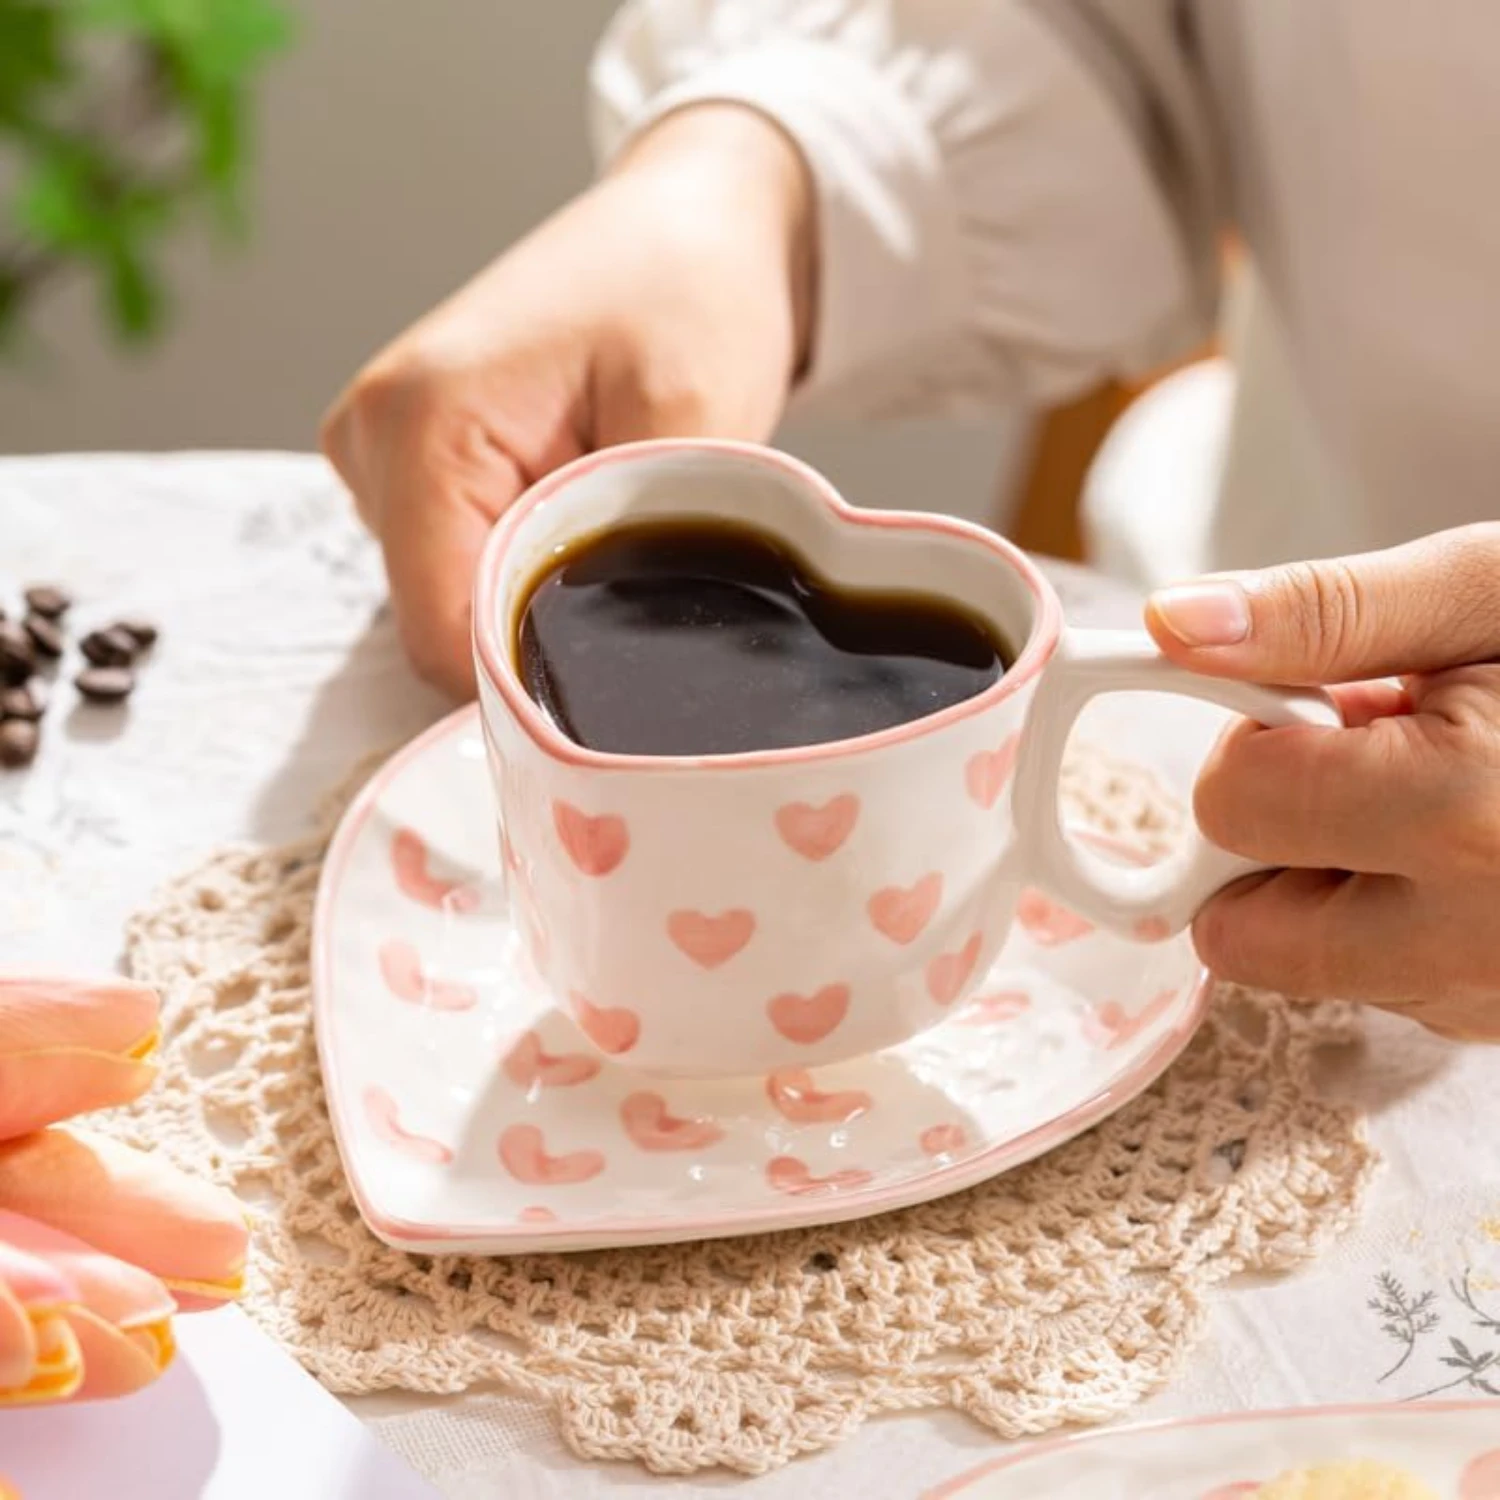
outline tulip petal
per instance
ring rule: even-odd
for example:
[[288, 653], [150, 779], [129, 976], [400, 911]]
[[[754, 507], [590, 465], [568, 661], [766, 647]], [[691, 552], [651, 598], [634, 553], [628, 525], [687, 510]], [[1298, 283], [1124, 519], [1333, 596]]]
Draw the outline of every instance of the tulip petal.
[[0, 1276], [0, 1391], [27, 1386], [34, 1379], [38, 1350], [33, 1318]]
[[37, 1342], [37, 1353], [30, 1380], [26, 1384], [15, 1387], [0, 1387], [0, 1406], [53, 1402], [68, 1399], [80, 1388], [83, 1378], [83, 1363], [81, 1351], [64, 1312], [34, 1319], [33, 1326]]
[[35, 1400], [77, 1384], [77, 1351], [66, 1337], [64, 1314], [68, 1307], [79, 1302], [82, 1292], [74, 1279], [39, 1252], [35, 1242], [43, 1227], [14, 1215], [0, 1214], [0, 1397]]
[[62, 1269], [49, 1261], [35, 1242], [36, 1233], [41, 1227], [17, 1215], [0, 1212], [0, 1283], [29, 1311], [51, 1311], [82, 1299], [79, 1287]]
[[15, 1213], [0, 1211], [0, 1237], [30, 1256], [47, 1261], [64, 1280], [76, 1289], [67, 1307], [80, 1306], [121, 1328], [145, 1327], [169, 1318], [175, 1310], [174, 1299], [153, 1274], [104, 1252], [66, 1232]]
[[128, 1103], [144, 1092], [156, 1078], [157, 1069], [149, 1063], [125, 1056], [78, 1047], [53, 1047], [28, 1051], [0, 1052], [0, 1140], [30, 1133], [80, 1113]]
[[167, 1318], [147, 1328], [123, 1329], [85, 1308], [73, 1308], [66, 1316], [82, 1356], [83, 1378], [73, 1397], [79, 1400], [108, 1399], [130, 1394], [157, 1380], [176, 1352]]
[[162, 1279], [172, 1292], [178, 1313], [191, 1313], [215, 1309], [242, 1296], [245, 1288], [245, 1275], [242, 1269], [217, 1282], [203, 1283], [180, 1279]]
[[[103, 1253], [71, 1235], [50, 1226], [10, 1212], [0, 1211], [0, 1234], [9, 1249], [3, 1263], [41, 1262], [43, 1271], [51, 1269], [57, 1286], [76, 1288], [68, 1303], [51, 1313], [65, 1322], [81, 1365], [82, 1379], [68, 1393], [80, 1399], [96, 1399], [126, 1394], [152, 1382], [170, 1362], [174, 1349], [169, 1323], [176, 1303], [161, 1282], [144, 1270]], [[30, 1380], [6, 1382], [30, 1391], [35, 1401], [38, 1383], [35, 1371]], [[33, 1328], [43, 1324], [32, 1308]], [[37, 1285], [39, 1277], [31, 1272], [30, 1281]]]
[[0, 976], [0, 1054], [58, 1047], [77, 1047], [139, 1059], [149, 1054], [156, 1041], [160, 1007], [159, 995], [149, 986], [114, 977], [89, 980], [15, 974]]
[[249, 1232], [238, 1200], [229, 1192], [183, 1173], [164, 1160], [107, 1138], [57, 1127], [0, 1143], [0, 1209], [28, 1216], [78, 1238], [98, 1250], [142, 1268], [172, 1287], [179, 1285], [199, 1299], [217, 1296], [220, 1301], [237, 1294], [242, 1285]]
[[0, 975], [0, 1139], [21, 1135], [85, 1111], [129, 1102], [144, 1091], [156, 1075], [146, 1061], [158, 1042], [159, 998], [150, 987], [121, 979], [86, 981], [25, 975]]

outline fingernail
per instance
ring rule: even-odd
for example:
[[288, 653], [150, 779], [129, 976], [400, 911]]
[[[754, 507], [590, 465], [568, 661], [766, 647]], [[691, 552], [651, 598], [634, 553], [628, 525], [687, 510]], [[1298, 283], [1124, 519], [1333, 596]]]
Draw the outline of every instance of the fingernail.
[[1247, 595], [1242, 585], [1232, 580], [1210, 580], [1172, 586], [1159, 591], [1152, 596], [1152, 606], [1164, 625], [1184, 644], [1196, 648], [1226, 647], [1243, 642], [1249, 635], [1251, 622]]

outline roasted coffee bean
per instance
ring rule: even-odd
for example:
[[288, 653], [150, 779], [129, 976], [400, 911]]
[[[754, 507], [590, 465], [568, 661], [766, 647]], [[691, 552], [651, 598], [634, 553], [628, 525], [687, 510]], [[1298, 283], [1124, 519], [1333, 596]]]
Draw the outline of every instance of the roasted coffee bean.
[[118, 665], [98, 665], [84, 669], [74, 680], [80, 692], [87, 700], [97, 703], [118, 703], [128, 697], [135, 687], [135, 675], [129, 667]]
[[96, 630], [87, 634], [79, 644], [82, 652], [89, 662], [100, 667], [126, 667], [133, 661], [137, 648], [133, 639], [117, 628], [111, 628], [106, 630]]
[[35, 721], [41, 718], [45, 710], [48, 697], [46, 683], [34, 678], [25, 685], [0, 691], [0, 720], [15, 719]]
[[139, 650], [146, 650], [153, 646], [158, 638], [158, 629], [153, 622], [138, 616], [131, 616], [120, 620], [111, 628], [115, 631], [122, 632], [131, 639]]
[[0, 681], [8, 685], [17, 685], [24, 682], [32, 675], [36, 664], [35, 653], [31, 639], [27, 632], [21, 625], [8, 620], [0, 622]]
[[24, 596], [28, 609], [35, 614], [54, 620], [66, 613], [72, 602], [71, 595], [59, 586], [51, 584], [37, 584], [26, 588]]
[[13, 769], [29, 765], [35, 758], [39, 742], [39, 731], [36, 722], [17, 718], [0, 722], [0, 766]]
[[54, 620], [43, 615], [32, 613], [25, 618], [24, 627], [33, 645], [37, 656], [52, 659], [60, 657], [64, 651], [65, 640], [61, 630]]

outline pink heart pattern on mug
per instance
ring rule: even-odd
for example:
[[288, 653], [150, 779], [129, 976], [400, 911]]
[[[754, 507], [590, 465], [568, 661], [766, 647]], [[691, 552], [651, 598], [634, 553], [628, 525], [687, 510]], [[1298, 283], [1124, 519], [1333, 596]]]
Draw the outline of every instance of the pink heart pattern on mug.
[[1132, 932], [1136, 939], [1143, 942], [1153, 943], [1165, 941], [1173, 935], [1171, 924], [1163, 916], [1148, 916], [1140, 919], [1133, 924]]
[[413, 1160], [427, 1165], [446, 1166], [453, 1161], [453, 1151], [441, 1142], [410, 1132], [402, 1125], [396, 1100], [385, 1090], [377, 1085], [365, 1088], [362, 1100], [366, 1118], [374, 1135], [388, 1146]]
[[481, 900], [478, 891], [468, 884], [436, 877], [430, 870], [431, 856], [425, 841], [411, 828], [401, 827], [392, 835], [390, 850], [391, 864], [397, 888], [408, 898], [430, 909], [464, 914], [476, 911]]
[[547, 1052], [536, 1030], [527, 1030], [517, 1038], [502, 1062], [502, 1071], [511, 1082], [528, 1091], [534, 1087], [569, 1087], [584, 1083], [594, 1078], [600, 1070], [601, 1064], [597, 1058], [583, 1054], [552, 1054]]
[[558, 1155], [548, 1154], [542, 1130], [532, 1124], [513, 1124], [500, 1135], [497, 1149], [501, 1163], [516, 1181], [529, 1185], [569, 1185], [585, 1182], [600, 1174], [605, 1169], [605, 1158], [601, 1152], [589, 1148]]
[[897, 944], [905, 946], [915, 941], [927, 927], [935, 914], [941, 901], [943, 882], [942, 874], [934, 870], [909, 887], [890, 886], [877, 891], [869, 900], [867, 909], [871, 922], [880, 933]]
[[778, 1191], [798, 1196], [821, 1195], [856, 1189], [867, 1185], [872, 1179], [871, 1172], [857, 1168], [846, 1168], [820, 1177], [814, 1175], [801, 1159], [787, 1154], [773, 1158], [766, 1166], [766, 1178], [769, 1184]]
[[1008, 780], [1016, 762], [1019, 746], [1019, 736], [1013, 734], [995, 750], [976, 753], [967, 762], [965, 768], [965, 784], [968, 794], [973, 801], [986, 810], [993, 808]]
[[554, 826], [560, 841], [571, 862], [584, 875], [594, 878], [602, 878], [614, 872], [625, 861], [629, 848], [629, 833], [624, 819], [614, 814], [589, 815], [569, 802], [558, 800], [553, 803]]
[[600, 1007], [593, 1004], [583, 995], [575, 991], [569, 997], [575, 1020], [586, 1036], [603, 1052], [614, 1057], [628, 1052], [638, 1041], [640, 1033], [640, 1019], [634, 1012], [625, 1007]]
[[950, 1005], [964, 989], [972, 975], [979, 958], [982, 946], [982, 934], [975, 932], [960, 949], [954, 952], [940, 954], [929, 962], [926, 972], [926, 981], [929, 994], [936, 1004], [943, 1006]]
[[864, 1090], [823, 1091], [817, 1088], [810, 1073], [804, 1069], [789, 1068], [776, 1071], [766, 1078], [767, 1097], [783, 1117], [795, 1124], [843, 1124], [858, 1118], [872, 1107], [872, 1097]]
[[775, 824], [782, 839], [794, 852], [811, 861], [818, 862], [826, 859], [843, 846], [855, 826], [860, 808], [859, 797], [843, 793], [818, 806], [802, 802], [788, 803], [775, 813]]
[[638, 1091], [627, 1096], [620, 1106], [620, 1120], [626, 1134], [637, 1147], [647, 1152], [663, 1152], [705, 1149], [723, 1139], [723, 1129], [708, 1117], [678, 1117], [671, 1113], [665, 1100], [660, 1094], [650, 1091]]
[[1016, 922], [1033, 940], [1045, 947], [1059, 946], [1085, 936], [1094, 930], [1090, 923], [1036, 890], [1028, 890], [1022, 893], [1016, 909]]
[[719, 968], [742, 951], [754, 935], [756, 924], [754, 913], [744, 909], [734, 909], [714, 915], [692, 910], [680, 910], [670, 913], [667, 919], [668, 935], [675, 946], [694, 963], [707, 970]]
[[812, 1045], [825, 1039], [841, 1024], [849, 1008], [851, 993], [847, 984], [833, 983], [822, 987], [810, 995], [786, 993], [777, 996], [767, 1003], [767, 1011], [771, 1024], [778, 1033], [789, 1041], [802, 1045]]
[[425, 973], [418, 953], [412, 944], [399, 940], [391, 940], [382, 945], [377, 956], [382, 976], [389, 990], [397, 999], [438, 1011], [463, 1011], [471, 1009], [479, 1003], [476, 992], [468, 984], [432, 980]]

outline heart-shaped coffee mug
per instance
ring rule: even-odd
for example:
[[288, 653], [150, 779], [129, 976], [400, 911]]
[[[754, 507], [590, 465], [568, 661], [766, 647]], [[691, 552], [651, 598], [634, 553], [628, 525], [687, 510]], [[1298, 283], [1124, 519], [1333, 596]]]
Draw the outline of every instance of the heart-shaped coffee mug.
[[[1171, 860], [1143, 869], [1110, 864], [1066, 836], [1057, 807], [1061, 759], [1072, 724], [1091, 697], [1108, 691], [1163, 690], [1213, 701], [1269, 725], [1340, 723], [1327, 696], [1199, 678], [1164, 661], [1144, 634], [1066, 629], [1058, 597], [1028, 558], [988, 530], [947, 517], [854, 509], [814, 470], [774, 450], [726, 442], [660, 441], [610, 448], [560, 469], [530, 489], [493, 530], [476, 579], [474, 630], [482, 720], [498, 802], [506, 876], [516, 929], [541, 980], [598, 1049], [645, 1072], [708, 1077], [828, 1064], [900, 1042], [954, 1014], [1002, 948], [1023, 889], [1039, 886], [1090, 921], [1145, 940], [1180, 933], [1208, 897], [1256, 867], [1196, 837]], [[1020, 648], [1010, 671], [981, 694], [927, 717], [845, 742], [722, 756], [634, 756], [592, 751], [568, 739], [525, 692], [512, 649], [530, 589], [569, 542], [642, 519], [734, 518], [767, 530], [835, 587], [916, 591], [955, 600]]]

